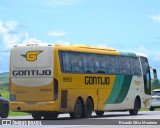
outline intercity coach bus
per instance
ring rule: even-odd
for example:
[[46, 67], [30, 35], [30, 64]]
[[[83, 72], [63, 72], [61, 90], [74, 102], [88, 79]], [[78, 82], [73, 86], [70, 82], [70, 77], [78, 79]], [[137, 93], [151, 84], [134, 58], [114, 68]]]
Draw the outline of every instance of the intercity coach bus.
[[[123, 53], [111, 48], [107, 48], [84, 45], [59, 45], [61, 44], [53, 45], [28, 44], [24, 45], [17, 45], [12, 48], [10, 60], [10, 105], [12, 111], [31, 113], [34, 119], [56, 119], [60, 113], [69, 113], [71, 117], [76, 119], [81, 118], [90, 118], [94, 110], [97, 116], [103, 116], [105, 111], [129, 111], [130, 115], [137, 115], [140, 108], [147, 108], [150, 102], [151, 88], [151, 80], [150, 67], [146, 57], [132, 53]], [[153, 73], [156, 78], [156, 71], [154, 68]]]

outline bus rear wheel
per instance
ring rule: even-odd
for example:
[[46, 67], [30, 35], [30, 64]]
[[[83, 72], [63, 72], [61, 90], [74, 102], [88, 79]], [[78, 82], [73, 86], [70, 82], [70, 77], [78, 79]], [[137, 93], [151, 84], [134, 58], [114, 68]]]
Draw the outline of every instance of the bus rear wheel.
[[42, 117], [42, 113], [40, 112], [32, 112], [32, 115], [33, 119], [41, 119]]
[[93, 103], [91, 99], [92, 98], [87, 98], [85, 106], [83, 112], [83, 117], [88, 118], [90, 118], [92, 115], [93, 107]]
[[77, 119], [81, 118], [82, 114], [82, 104], [80, 99], [77, 99], [74, 107], [74, 112], [72, 112], [70, 113], [70, 117], [73, 119]]
[[104, 111], [95, 111], [95, 112], [98, 117], [102, 117], [104, 113]]
[[140, 101], [137, 99], [135, 99], [134, 106], [134, 108], [130, 110], [129, 111], [130, 115], [137, 115], [139, 110]]

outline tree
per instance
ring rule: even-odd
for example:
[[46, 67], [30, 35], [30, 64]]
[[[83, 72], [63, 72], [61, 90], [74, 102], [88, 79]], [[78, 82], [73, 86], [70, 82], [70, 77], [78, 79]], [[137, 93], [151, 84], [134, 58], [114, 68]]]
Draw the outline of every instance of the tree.
[[152, 86], [159, 85], [160, 83], [159, 84], [159, 79], [155, 78], [153, 81]]

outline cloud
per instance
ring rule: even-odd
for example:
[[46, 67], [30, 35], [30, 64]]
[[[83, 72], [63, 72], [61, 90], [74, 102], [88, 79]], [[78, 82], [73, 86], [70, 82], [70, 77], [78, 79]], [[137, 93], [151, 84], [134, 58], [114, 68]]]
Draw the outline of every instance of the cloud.
[[17, 44], [35, 43], [47, 43], [30, 36], [30, 33], [25, 30], [24, 27], [23, 27], [17, 22], [13, 20], [8, 21], [4, 22], [3, 23], [0, 19], [0, 52], [7, 51], [9, 51], [11, 47], [12, 47]]
[[62, 31], [52, 31], [47, 34], [50, 36], [63, 36], [67, 34], [66, 32]]
[[29, 33], [25, 30], [23, 26], [19, 25], [19, 23], [13, 20], [8, 21], [4, 21], [6, 22], [0, 20], [0, 72], [8, 72], [9, 70], [9, 62], [10, 50], [14, 45], [21, 44], [38, 43], [40, 44], [45, 43], [47, 42], [44, 42], [33, 37], [31, 37]]
[[19, 43], [26, 38], [28, 38], [27, 32], [25, 32], [16, 21], [12, 20], [4, 22], [3, 23], [0, 19], [0, 42], [1, 40], [0, 45], [0, 51], [9, 49], [14, 45]]
[[160, 22], [160, 14], [156, 15], [149, 16], [151, 17], [149, 18], [156, 22]]

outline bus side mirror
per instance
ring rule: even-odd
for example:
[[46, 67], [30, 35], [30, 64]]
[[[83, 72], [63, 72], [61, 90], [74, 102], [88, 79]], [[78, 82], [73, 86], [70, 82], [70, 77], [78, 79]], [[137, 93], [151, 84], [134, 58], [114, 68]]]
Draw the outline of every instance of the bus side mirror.
[[153, 73], [154, 79], [157, 79], [157, 73], [156, 69], [153, 69]]

